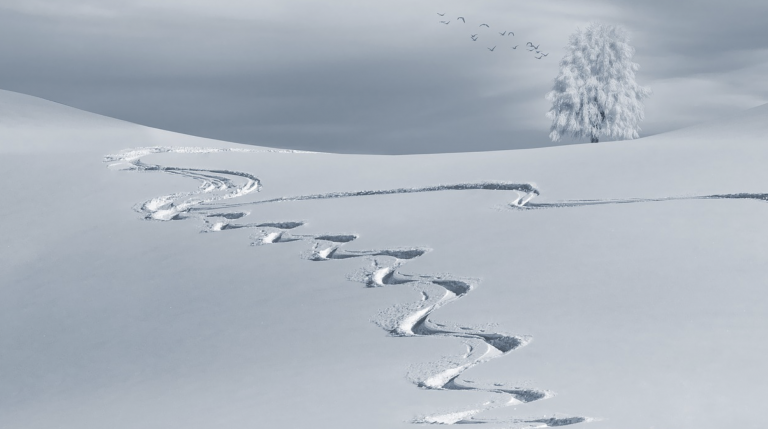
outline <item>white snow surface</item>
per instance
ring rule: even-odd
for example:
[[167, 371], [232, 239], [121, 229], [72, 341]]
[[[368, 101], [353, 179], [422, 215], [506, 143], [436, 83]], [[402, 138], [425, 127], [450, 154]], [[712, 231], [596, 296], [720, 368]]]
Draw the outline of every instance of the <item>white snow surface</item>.
[[0, 90], [0, 268], [0, 428], [407, 428], [419, 423], [453, 424], [474, 423], [491, 428], [574, 426], [596, 428], [762, 428], [763, 389], [768, 383], [768, 317], [765, 279], [768, 227], [768, 107], [762, 106], [725, 121], [633, 141], [515, 151], [409, 156], [366, 156], [278, 151], [187, 136], [122, 122], [20, 94]]

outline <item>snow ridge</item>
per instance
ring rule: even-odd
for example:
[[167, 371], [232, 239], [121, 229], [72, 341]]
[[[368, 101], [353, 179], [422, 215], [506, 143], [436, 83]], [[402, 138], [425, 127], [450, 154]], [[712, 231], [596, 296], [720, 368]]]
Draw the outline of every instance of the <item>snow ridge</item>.
[[402, 273], [399, 268], [410, 260], [418, 258], [430, 252], [430, 248], [416, 247], [364, 250], [346, 250], [341, 247], [359, 237], [354, 234], [299, 235], [290, 231], [303, 225], [301, 221], [258, 223], [232, 223], [250, 214], [246, 211], [227, 211], [235, 207], [291, 201], [444, 191], [477, 190], [512, 191], [516, 197], [509, 205], [523, 208], [539, 192], [532, 185], [506, 182], [483, 182], [423, 187], [304, 195], [233, 204], [226, 201], [260, 191], [261, 183], [255, 175], [236, 171], [167, 167], [142, 163], [141, 157], [158, 153], [183, 153], [196, 154], [228, 151], [223, 149], [189, 148], [140, 148], [105, 157], [104, 161], [112, 163], [109, 168], [180, 175], [200, 182], [199, 190], [156, 197], [133, 207], [148, 220], [166, 221], [196, 218], [205, 223], [207, 233], [246, 228], [256, 229], [251, 245], [267, 245], [301, 240], [312, 244], [303, 256], [306, 260], [320, 262], [363, 257], [370, 264], [349, 277], [372, 288], [407, 284], [419, 293], [420, 299], [414, 303], [396, 306], [382, 312], [373, 320], [393, 337], [415, 337], [438, 336], [460, 339], [467, 347], [467, 353], [459, 358], [446, 359], [414, 368], [407, 376], [419, 388], [431, 390], [477, 391], [495, 394], [499, 398], [469, 409], [421, 416], [413, 419], [413, 423], [448, 424], [469, 424], [502, 423], [521, 428], [566, 426], [591, 420], [585, 417], [562, 417], [497, 420], [477, 419], [475, 415], [496, 408], [527, 403], [553, 397], [553, 392], [498, 383], [486, 385], [460, 378], [465, 371], [477, 365], [505, 355], [530, 343], [532, 337], [512, 335], [459, 326], [453, 327], [433, 322], [430, 317], [440, 308], [465, 296], [478, 286], [478, 280], [450, 275], [418, 275]]

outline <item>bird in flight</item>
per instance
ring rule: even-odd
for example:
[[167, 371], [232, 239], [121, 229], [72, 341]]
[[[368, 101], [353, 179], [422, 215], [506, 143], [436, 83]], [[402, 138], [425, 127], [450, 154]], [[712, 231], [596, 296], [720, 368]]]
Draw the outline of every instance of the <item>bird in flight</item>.
[[542, 56], [548, 56], [548, 53], [541, 53]]
[[511, 35], [514, 36], [515, 35], [514, 32], [510, 31], [506, 32], [509, 34], [507, 35]]
[[457, 21], [460, 20], [465, 23], [466, 23], [465, 18], [463, 17], [459, 17], [458, 16]]
[[440, 16], [444, 16], [446, 14], [444, 13], [436, 13]]
[[542, 59], [542, 56], [540, 55], [534, 58], [541, 60], [539, 59]]
[[489, 28], [489, 25], [484, 23], [482, 25], [481, 23], [479, 27], [480, 27], [484, 26]]
[[504, 32], [500, 32], [498, 33], [502, 36], [505, 36], [507, 32], [505, 31]]
[[511, 48], [513, 49], [518, 49], [516, 48], [520, 45], [515, 45], [515, 46]]
[[496, 46], [492, 47], [494, 48], [486, 48], [490, 51], [493, 52], [495, 50]]
[[471, 39], [474, 41], [477, 41], [478, 36], [476, 35], [478, 34], [473, 34], [475, 35], [471, 35]]
[[535, 49], [538, 49], [539, 47], [539, 45], [533, 45], [533, 43], [531, 42], [527, 42], [526, 46], [529, 46]]
[[451, 22], [449, 21], [440, 21], [440, 23], [442, 23], [446, 25], [447, 25]]

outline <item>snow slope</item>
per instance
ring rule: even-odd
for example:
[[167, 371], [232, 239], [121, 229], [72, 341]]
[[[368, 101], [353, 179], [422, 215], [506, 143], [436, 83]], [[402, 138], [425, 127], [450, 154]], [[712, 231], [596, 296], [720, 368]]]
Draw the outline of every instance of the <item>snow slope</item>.
[[0, 311], [0, 428], [157, 428], [178, 427], [405, 428], [420, 423], [478, 423], [490, 428], [567, 426], [605, 428], [761, 428], [762, 389], [768, 380], [764, 270], [768, 183], [765, 105], [726, 121], [633, 141], [518, 151], [389, 157], [291, 152], [219, 142], [142, 127], [14, 93], [0, 92], [1, 237]]

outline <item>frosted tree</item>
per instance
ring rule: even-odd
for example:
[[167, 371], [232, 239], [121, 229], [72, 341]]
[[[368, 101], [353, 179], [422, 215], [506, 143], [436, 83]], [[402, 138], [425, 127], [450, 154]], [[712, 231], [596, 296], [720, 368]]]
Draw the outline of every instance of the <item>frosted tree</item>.
[[570, 37], [567, 52], [560, 63], [560, 71], [553, 88], [545, 97], [553, 104], [546, 116], [552, 120], [550, 139], [558, 141], [567, 134], [577, 138], [589, 137], [594, 144], [603, 136], [619, 139], [638, 139], [639, 122], [645, 118], [642, 100], [651, 94], [650, 88], [639, 86], [634, 79], [639, 66], [631, 60], [635, 50], [629, 44], [629, 35], [621, 27], [596, 23], [591, 23], [585, 31], [578, 30]]

